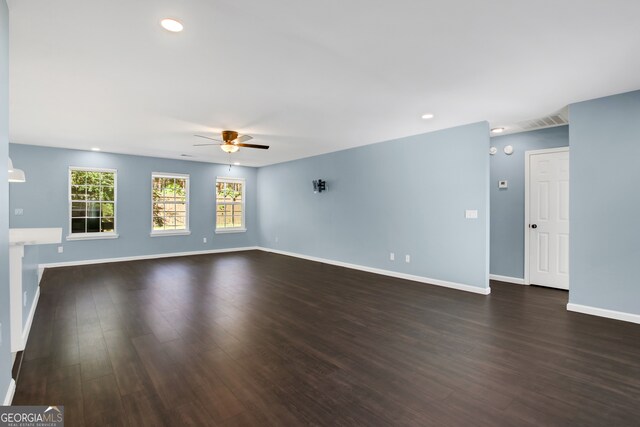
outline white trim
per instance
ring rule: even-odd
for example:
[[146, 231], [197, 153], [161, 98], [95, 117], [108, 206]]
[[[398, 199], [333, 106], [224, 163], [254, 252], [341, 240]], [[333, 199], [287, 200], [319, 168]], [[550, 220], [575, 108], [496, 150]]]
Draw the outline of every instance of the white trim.
[[216, 234], [235, 233], [242, 233], [247, 231], [247, 229], [245, 228], [219, 228], [221, 229], [216, 229], [215, 232]]
[[13, 377], [10, 381], [6, 394], [4, 399], [3, 406], [10, 406], [12, 402], [15, 392], [16, 387], [16, 383]]
[[504, 276], [500, 275], [490, 274], [489, 278], [492, 280], [521, 285], [525, 285], [525, 282], [523, 278], [517, 278], [508, 276]]
[[529, 191], [530, 171], [530, 151], [525, 151], [525, 166], [524, 211], [524, 274], [523, 281], [525, 285], [530, 285], [529, 274], [529, 244], [530, 246], [529, 239], [530, 234], [529, 223], [529, 206], [530, 202], [529, 197], [530, 189]]
[[524, 212], [525, 216], [524, 223], [524, 276], [523, 280], [525, 285], [530, 285], [530, 278], [529, 241], [530, 231], [529, 227], [530, 217], [529, 213], [530, 195], [530, 159], [532, 155], [556, 153], [557, 152], [569, 152], [570, 147], [562, 147], [546, 149], [534, 150], [525, 151], [525, 201]]
[[[69, 166], [68, 175], [68, 226], [69, 224], [67, 240], [88, 240], [97, 239], [118, 238], [117, 229], [118, 220], [117, 217], [118, 202], [117, 201], [118, 173], [117, 169]], [[114, 211], [113, 217], [114, 223], [113, 232], [105, 233], [96, 232], [92, 233], [72, 233], [73, 228], [72, 227], [72, 206], [73, 202], [72, 197], [72, 172], [75, 171], [86, 171], [97, 172], [114, 173], [114, 201], [113, 199]], [[94, 234], [107, 234], [110, 236], [94, 237], [88, 237]], [[97, 202], [103, 203], [102, 199]], [[100, 219], [102, 219], [102, 214], [100, 214]], [[75, 202], [81, 202], [79, 199]]]
[[190, 179], [190, 174], [174, 173], [156, 172], [152, 172], [152, 178], [155, 177], [167, 178], [171, 178]]
[[260, 250], [255, 246], [250, 247], [242, 247], [206, 250], [156, 254], [125, 257], [111, 258], [84, 260], [39, 264], [38, 268], [43, 270], [46, 268], [52, 268], [72, 266], [87, 265], [107, 263], [122, 262], [141, 260], [164, 258], [188, 256], [220, 253], [235, 252], [254, 250]]
[[86, 167], [80, 166], [69, 166], [69, 170], [76, 170], [85, 171], [98, 172], [117, 173], [117, 169], [107, 168]]
[[382, 275], [444, 287], [485, 295], [489, 295], [491, 291], [490, 287], [484, 288], [436, 279], [365, 266], [347, 263], [339, 261], [310, 256], [268, 248], [256, 246], [250, 247], [243, 247], [186, 252], [170, 253], [146, 255], [116, 258], [98, 259], [63, 262], [56, 263], [40, 264], [39, 269], [84, 265], [131, 261], [162, 258], [187, 256], [209, 254], [235, 252], [258, 250], [329, 264]]
[[110, 239], [114, 239], [119, 238], [119, 234], [115, 233], [101, 233], [97, 232], [95, 233], [80, 233], [67, 235], [66, 238], [67, 241], [84, 240], [91, 240]]
[[611, 310], [595, 307], [582, 305], [578, 304], [568, 303], [567, 306], [567, 310], [570, 311], [584, 314], [602, 317], [623, 321], [640, 324], [640, 314], [636, 314], [617, 311]]
[[23, 348], [26, 348], [27, 341], [35, 314], [40, 294], [40, 287], [38, 286], [36, 290], [30, 311], [26, 322], [24, 326], [22, 335], [23, 343]]
[[525, 157], [526, 155], [547, 154], [569, 151], [571, 147], [567, 146], [563, 146], [563, 147], [550, 148], [546, 149], [542, 149], [525, 151]]
[[[151, 203], [150, 208], [151, 218], [151, 228], [150, 237], [164, 236], [162, 235], [170, 236], [190, 234], [190, 174], [152, 172], [151, 177]], [[186, 182], [186, 191], [185, 206], [186, 210], [185, 225], [185, 230], [153, 230], [154, 220], [154, 214], [153, 210], [154, 200], [154, 178], [184, 179]]]
[[217, 175], [216, 180], [222, 180], [225, 182], [232, 182], [245, 184], [246, 180], [245, 178], [234, 177], [218, 176]]
[[188, 235], [192, 234], [190, 230], [156, 230], [150, 233], [150, 237], [174, 236]]
[[262, 247], [257, 249], [264, 251], [303, 259], [352, 269], [413, 281], [464, 291], [485, 295], [489, 295], [491, 291], [490, 287], [484, 288], [463, 284], [425, 277], [371, 267], [322, 258]]
[[23, 298], [24, 293], [23, 282], [23, 265], [22, 261], [24, 254], [24, 245], [12, 245], [9, 247], [10, 271], [10, 277], [9, 281], [10, 285], [9, 300], [9, 315], [10, 319], [9, 324], [10, 329], [9, 344], [11, 354], [23, 349], [22, 335], [23, 329]]

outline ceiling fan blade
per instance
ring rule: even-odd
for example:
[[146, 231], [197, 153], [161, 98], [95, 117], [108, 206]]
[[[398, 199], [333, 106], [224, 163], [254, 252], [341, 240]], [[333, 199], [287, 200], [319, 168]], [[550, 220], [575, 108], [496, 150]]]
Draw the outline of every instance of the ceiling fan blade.
[[223, 141], [216, 139], [200, 135], [193, 135], [196, 137], [207, 139], [218, 142], [223, 142]]
[[193, 144], [193, 146], [219, 146], [223, 144], [221, 143], [205, 143], [201, 144]]
[[235, 144], [243, 143], [252, 139], [253, 139], [253, 137], [249, 135], [241, 135], [234, 141], [234, 145]]
[[269, 149], [269, 146], [264, 145], [250, 144], [245, 144], [240, 143], [236, 144], [233, 144], [240, 147], [250, 148], [265, 149]]

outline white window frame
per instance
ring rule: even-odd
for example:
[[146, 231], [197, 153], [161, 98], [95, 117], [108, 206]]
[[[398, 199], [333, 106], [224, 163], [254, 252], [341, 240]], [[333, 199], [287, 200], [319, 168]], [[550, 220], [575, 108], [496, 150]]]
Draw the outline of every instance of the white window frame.
[[[246, 224], [246, 180], [242, 178], [237, 178], [218, 176], [216, 179], [216, 184], [214, 192], [215, 206], [214, 221], [216, 234], [235, 233], [241, 233], [247, 231]], [[217, 185], [220, 181], [228, 183], [238, 183], [242, 184], [242, 227], [226, 228], [218, 228], [217, 223], [218, 200], [217, 199]]]
[[[151, 222], [151, 230], [150, 235], [151, 237], [170, 236], [191, 235], [189, 218], [190, 216], [190, 174], [155, 172], [152, 172], [151, 177], [151, 196], [150, 194], [151, 202], [150, 208]], [[154, 222], [153, 211], [153, 187], [155, 178], [186, 179], [186, 215], [185, 224], [186, 228], [183, 230], [154, 230], [153, 227]]]
[[[68, 233], [66, 240], [86, 240], [109, 239], [119, 238], [117, 231], [117, 209], [118, 211], [117, 190], [118, 176], [117, 169], [70, 166], [68, 173], [68, 215], [69, 219], [68, 226], [69, 226]], [[86, 233], [72, 233], [72, 205], [73, 201], [71, 196], [72, 192], [72, 172], [75, 171], [104, 172], [114, 174], [114, 231], [105, 233], [98, 232]]]

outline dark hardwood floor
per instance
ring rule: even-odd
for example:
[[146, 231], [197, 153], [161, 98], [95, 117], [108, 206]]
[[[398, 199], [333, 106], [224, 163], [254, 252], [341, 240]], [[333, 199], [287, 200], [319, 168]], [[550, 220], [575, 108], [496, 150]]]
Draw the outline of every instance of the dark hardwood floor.
[[492, 294], [487, 297], [256, 251], [245, 252], [51, 269], [45, 272], [38, 305], [13, 404], [64, 404], [66, 426], [129, 425], [133, 426], [192, 425], [275, 425], [560, 426], [640, 426], [640, 325], [566, 312], [567, 292], [492, 282]]

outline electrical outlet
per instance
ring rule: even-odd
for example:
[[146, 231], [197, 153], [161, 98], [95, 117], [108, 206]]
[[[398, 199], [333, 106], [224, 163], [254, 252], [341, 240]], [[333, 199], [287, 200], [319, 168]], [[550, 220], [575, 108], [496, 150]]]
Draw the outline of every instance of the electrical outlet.
[[205, 236], [203, 239], [203, 243], [207, 243], [207, 239]]
[[23, 306], [26, 307], [27, 303], [27, 294], [26, 290], [23, 294]]
[[478, 219], [478, 210], [465, 210], [465, 218], [468, 219]]
[[58, 253], [63, 253], [63, 246], [58, 246], [57, 251], [58, 249]]
[[406, 254], [408, 255], [405, 255], [405, 261], [406, 263], [410, 263], [410, 255]]
[[395, 259], [395, 255], [392, 251], [389, 256], [390, 261], [394, 261]]
[[23, 208], [15, 208], [14, 213], [14, 215], [19, 216], [23, 215], [24, 211]]

